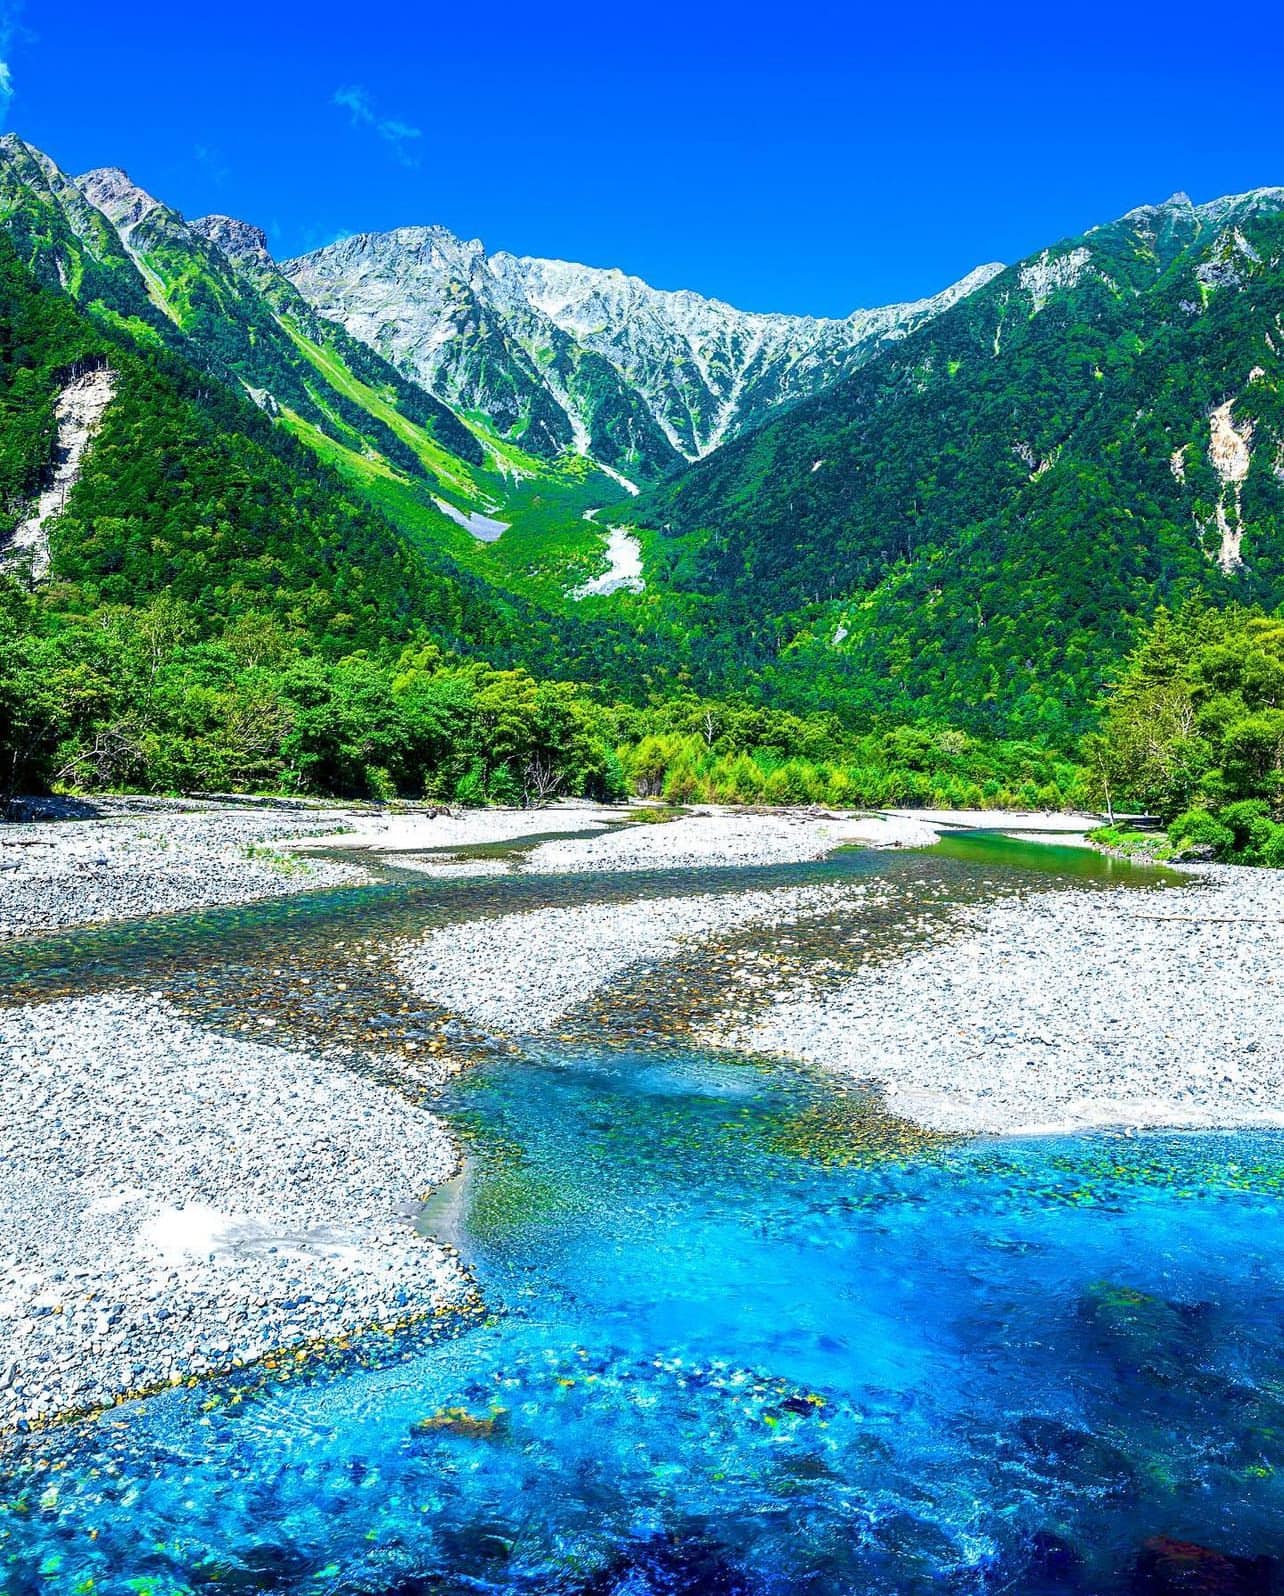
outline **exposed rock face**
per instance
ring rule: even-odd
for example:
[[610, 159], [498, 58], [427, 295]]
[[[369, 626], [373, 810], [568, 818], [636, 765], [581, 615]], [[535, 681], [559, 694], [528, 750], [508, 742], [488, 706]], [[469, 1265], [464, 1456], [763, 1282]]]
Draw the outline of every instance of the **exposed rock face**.
[[76, 183], [90, 204], [107, 216], [127, 245], [134, 230], [155, 212], [167, 210], [159, 201], [132, 182], [127, 173], [119, 168], [100, 168], [82, 175]]
[[1231, 572], [1244, 564], [1240, 551], [1243, 531], [1242, 512], [1242, 487], [1248, 475], [1251, 462], [1250, 446], [1254, 425], [1247, 419], [1237, 429], [1232, 416], [1234, 400], [1217, 407], [1210, 415], [1209, 459], [1222, 487], [1214, 515], [1220, 542], [1217, 559], [1223, 571]]
[[86, 262], [109, 271], [130, 265], [114, 228], [54, 161], [13, 133], [0, 136], [0, 220], [41, 281], [67, 291], [84, 278]]
[[141, 188], [121, 168], [101, 168], [81, 175], [75, 183], [86, 200], [109, 221], [125, 251], [141, 275], [153, 304], [167, 316], [181, 325], [182, 313], [164, 273], [151, 258], [158, 249], [171, 248], [185, 252], [205, 250], [205, 242], [197, 236], [180, 215]]
[[48, 524], [65, 505], [67, 495], [78, 479], [84, 455], [116, 390], [116, 374], [109, 369], [100, 368], [73, 376], [63, 388], [55, 404], [57, 442], [54, 469], [28, 516], [21, 521], [0, 551], [0, 564], [21, 557], [30, 557], [32, 576], [38, 580], [46, 574], [50, 561]]
[[992, 278], [1000, 268], [982, 267], [934, 298], [828, 319], [749, 313], [690, 292], [660, 291], [620, 271], [486, 251], [435, 226], [358, 235], [286, 264], [283, 269], [311, 304], [449, 403], [485, 412], [496, 426], [542, 454], [571, 449], [642, 474], [703, 456], [759, 421], [777, 405], [808, 396], [858, 368], [885, 342], [904, 336]]
[[196, 219], [190, 223], [192, 229], [217, 247], [233, 262], [265, 270], [271, 269], [274, 264], [268, 248], [266, 234], [261, 228], [234, 218], [216, 214]]
[[1074, 287], [1080, 281], [1092, 260], [1091, 250], [1081, 246], [1056, 257], [1050, 250], [1046, 250], [1034, 260], [1021, 267], [1019, 275], [1020, 287], [1030, 295], [1034, 315], [1042, 310], [1053, 292]]

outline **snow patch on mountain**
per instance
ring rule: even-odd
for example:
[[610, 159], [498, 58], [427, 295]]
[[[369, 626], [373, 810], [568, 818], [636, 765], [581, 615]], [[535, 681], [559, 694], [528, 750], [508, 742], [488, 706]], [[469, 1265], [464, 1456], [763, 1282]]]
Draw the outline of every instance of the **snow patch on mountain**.
[[592, 596], [604, 596], [620, 591], [641, 592], [646, 588], [642, 572], [642, 555], [641, 546], [636, 534], [627, 528], [614, 526], [607, 529], [605, 552], [608, 564], [605, 571], [571, 590], [569, 596], [576, 601]]
[[468, 531], [479, 541], [486, 543], [497, 542], [504, 531], [508, 530], [511, 523], [500, 521], [476, 511], [465, 512], [441, 497], [434, 497], [434, 502], [440, 511]]

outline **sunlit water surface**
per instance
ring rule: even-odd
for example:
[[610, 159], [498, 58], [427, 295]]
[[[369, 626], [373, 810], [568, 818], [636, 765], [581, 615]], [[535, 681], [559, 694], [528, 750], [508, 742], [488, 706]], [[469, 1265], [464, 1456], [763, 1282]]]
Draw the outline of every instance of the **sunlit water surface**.
[[[9, 1450], [0, 1506], [0, 1592], [123, 1592], [255, 1591], [413, 1596], [428, 1592], [998, 1592], [1128, 1592], [1142, 1544], [1163, 1535], [1247, 1557], [1284, 1551], [1284, 1258], [1279, 1245], [1284, 1139], [1271, 1135], [1105, 1137], [915, 1147], [864, 1098], [810, 1071], [714, 1056], [661, 1040], [649, 1045], [540, 1044], [462, 1076], [445, 1105], [468, 1150], [466, 1173], [430, 1204], [423, 1226], [462, 1248], [491, 1310], [485, 1322], [286, 1381], [250, 1377], [165, 1395]], [[204, 931], [156, 926], [152, 953], [179, 992], [217, 986], [218, 948], [254, 966], [255, 927], [274, 923], [300, 958], [352, 904], [341, 895], [287, 923], [278, 907]], [[948, 884], [953, 894], [1010, 890], [1014, 870], [1102, 875], [1053, 848], [1030, 858], [969, 839], [929, 856], [825, 867]], [[399, 884], [366, 901], [368, 919], [432, 920], [459, 892]], [[8, 953], [50, 991], [78, 956], [74, 938], [57, 955]], [[133, 967], [111, 938], [90, 943], [94, 969]]]

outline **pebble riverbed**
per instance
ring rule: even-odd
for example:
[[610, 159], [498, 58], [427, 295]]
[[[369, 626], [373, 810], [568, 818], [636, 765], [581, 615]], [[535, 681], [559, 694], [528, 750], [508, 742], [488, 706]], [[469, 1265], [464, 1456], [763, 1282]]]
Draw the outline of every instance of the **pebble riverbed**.
[[178, 805], [153, 805], [140, 812], [109, 812], [107, 818], [10, 824], [0, 827], [0, 940], [66, 927], [241, 902], [366, 881], [369, 875], [356, 864], [292, 856], [278, 846], [290, 840], [334, 832], [345, 823], [343, 815], [255, 809], [195, 811]]
[[803, 987], [745, 1028], [707, 1039], [749, 1051], [798, 1057], [880, 1086], [890, 1111], [935, 1130], [1010, 1135], [1109, 1127], [1242, 1127], [1284, 1125], [1284, 987], [1279, 954], [1284, 941], [1284, 872], [1203, 865], [1189, 885], [1146, 892], [1042, 892], [962, 911], [926, 947], [824, 989]]
[[409, 983], [425, 997], [489, 1029], [528, 1034], [544, 1030], [631, 967], [644, 962], [661, 965], [683, 950], [720, 932], [749, 927], [767, 929], [859, 903], [865, 888], [812, 886], [786, 890], [714, 894], [646, 900], [645, 905], [622, 903], [545, 909], [475, 921], [433, 932], [399, 958], [399, 967]]
[[106, 1404], [122, 1395], [252, 1361], [275, 1349], [301, 1346], [445, 1308], [464, 1299], [469, 1283], [448, 1250], [414, 1232], [422, 1201], [455, 1169], [456, 1153], [440, 1121], [386, 1088], [297, 1052], [224, 1038], [179, 1018], [160, 1000], [129, 991], [0, 1012], [0, 1427]]

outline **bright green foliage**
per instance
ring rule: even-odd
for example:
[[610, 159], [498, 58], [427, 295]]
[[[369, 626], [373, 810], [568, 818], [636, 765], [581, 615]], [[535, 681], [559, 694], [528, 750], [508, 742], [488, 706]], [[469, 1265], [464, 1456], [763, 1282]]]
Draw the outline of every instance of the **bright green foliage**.
[[[1284, 372], [1276, 324], [1284, 297], [1284, 214], [1268, 193], [1212, 217], [1181, 206], [1140, 213], [1055, 248], [1031, 267], [1010, 269], [835, 387], [792, 409], [642, 497], [633, 514], [664, 537], [667, 584], [704, 596], [711, 630], [752, 652], [779, 702], [841, 706], [870, 719], [927, 718], [1069, 743], [1087, 727], [1104, 680], [1156, 606], [1200, 589], [1219, 602], [1235, 598], [1276, 606], [1284, 596], [1284, 482], [1275, 468], [1284, 436]], [[1240, 435], [1251, 426], [1251, 461], [1240, 511], [1210, 462], [1210, 412], [1230, 399]], [[1217, 507], [1243, 532], [1242, 569], [1220, 570]]]
[[685, 801], [862, 806], [898, 803], [1047, 807], [1076, 801], [1081, 775], [1075, 766], [1030, 745], [984, 745], [950, 729], [899, 731], [850, 739], [831, 716], [800, 717], [742, 704], [686, 698], [645, 708], [607, 702], [584, 688], [452, 656], [425, 641], [384, 659], [363, 651], [327, 658], [269, 611], [247, 611], [214, 633], [200, 610], [166, 593], [139, 607], [101, 606], [85, 618], [52, 615], [8, 578], [0, 580], [0, 793], [53, 784], [82, 789], [121, 787], [158, 791], [263, 790], [339, 795], [427, 797], [462, 803], [537, 803], [572, 794], [612, 800], [634, 793]]
[[38, 607], [7, 578], [0, 581], [0, 792], [56, 783], [77, 788], [128, 787], [162, 791], [261, 790], [389, 797], [399, 794], [478, 802], [532, 802], [572, 793], [614, 799], [626, 790], [612, 744], [619, 731], [616, 717], [567, 684], [538, 682], [527, 673], [449, 659], [436, 645], [423, 644], [385, 662], [360, 652], [329, 660], [306, 648], [270, 613], [250, 611], [211, 637], [197, 611], [166, 594], [139, 608], [100, 607], [91, 618], [42, 628]]
[[1100, 733], [1084, 747], [1097, 789], [1117, 806], [1138, 801], [1168, 824], [1173, 846], [1204, 851], [1250, 863], [1284, 864], [1284, 619], [1237, 606], [1218, 612], [1193, 604], [1174, 618], [1161, 611], [1146, 638], [1129, 659], [1105, 705]]
[[1087, 834], [1089, 839], [1103, 847], [1125, 855], [1155, 862], [1165, 862], [1173, 857], [1174, 850], [1167, 833], [1155, 830], [1143, 831], [1126, 826], [1107, 825], [1090, 830]]
[[823, 804], [844, 807], [906, 806], [1044, 809], [1070, 806], [1084, 799], [1083, 773], [1076, 763], [1029, 743], [984, 743], [950, 727], [902, 727], [878, 734], [851, 735], [833, 715], [798, 717], [787, 712], [717, 702], [684, 700], [650, 710], [645, 719], [648, 732], [621, 752], [635, 791], [644, 796], [661, 796], [672, 803]]

